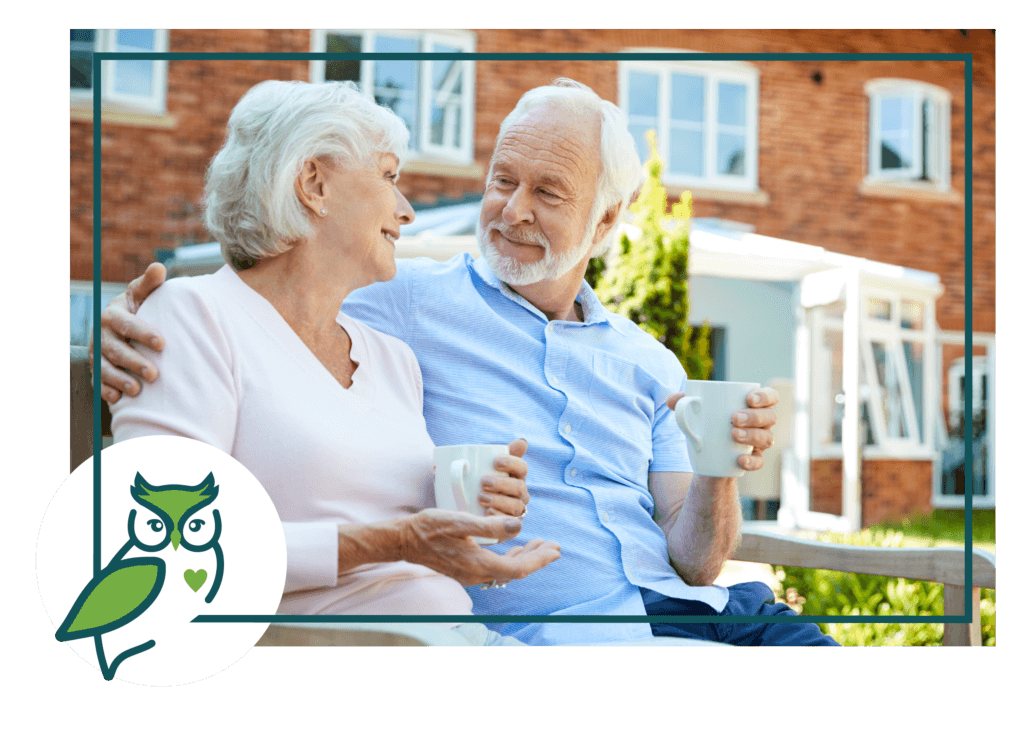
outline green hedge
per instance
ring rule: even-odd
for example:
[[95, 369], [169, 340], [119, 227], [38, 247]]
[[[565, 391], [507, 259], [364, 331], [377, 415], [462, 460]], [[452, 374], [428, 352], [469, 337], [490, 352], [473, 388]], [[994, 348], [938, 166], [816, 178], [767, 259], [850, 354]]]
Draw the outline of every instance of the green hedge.
[[[834, 616], [943, 616], [943, 584], [877, 576], [790, 567], [776, 567], [776, 574], [784, 591], [781, 598], [797, 611], [811, 615]], [[821, 629], [845, 646], [908, 646], [941, 645], [944, 625], [927, 623], [820, 623]], [[918, 543], [905, 544], [902, 532], [889, 530], [866, 530], [853, 534], [820, 534], [817, 538], [822, 541], [851, 545], [892, 547], [914, 545]], [[987, 646], [995, 646], [995, 607], [994, 590], [983, 588], [981, 592], [981, 617], [982, 643]]]

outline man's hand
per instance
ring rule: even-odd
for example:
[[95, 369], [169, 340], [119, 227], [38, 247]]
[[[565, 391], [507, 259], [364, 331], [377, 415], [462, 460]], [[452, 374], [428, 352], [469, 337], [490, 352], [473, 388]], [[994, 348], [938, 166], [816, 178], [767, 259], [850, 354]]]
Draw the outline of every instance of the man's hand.
[[[133, 397], [141, 391], [141, 383], [138, 378], [151, 382], [158, 376], [157, 368], [130, 345], [127, 340], [138, 341], [158, 351], [163, 350], [164, 340], [158, 332], [135, 316], [139, 306], [166, 278], [166, 268], [160, 263], [149, 264], [143, 275], [129, 283], [127, 291], [113, 298], [101, 314], [101, 360], [102, 398], [111, 404], [117, 402], [124, 392]], [[92, 335], [89, 344], [90, 369], [94, 371]]]
[[526, 439], [517, 439], [509, 444], [510, 455], [497, 457], [494, 462], [496, 471], [508, 473], [508, 477], [501, 475], [486, 475], [481, 478], [482, 493], [477, 498], [484, 509], [486, 515], [506, 515], [520, 517], [524, 516], [530, 497], [526, 487], [528, 464], [522, 459], [527, 449]]
[[[750, 454], [740, 455], [737, 459], [738, 466], [747, 471], [757, 471], [764, 465], [763, 452], [773, 445], [774, 438], [771, 429], [778, 420], [774, 407], [780, 400], [777, 392], [771, 387], [761, 387], [746, 396], [748, 409], [735, 412], [732, 417], [732, 437], [735, 442], [754, 446]], [[669, 409], [674, 410], [678, 400], [684, 397], [685, 393], [675, 393], [666, 400]]]
[[454, 579], [466, 587], [495, 581], [503, 583], [522, 578], [560, 558], [560, 548], [558, 544], [537, 539], [513, 548], [502, 556], [480, 546], [470, 537], [479, 536], [504, 541], [518, 534], [522, 525], [521, 519], [504, 516], [475, 516], [471, 514], [433, 509], [427, 509], [401, 520], [398, 559], [423, 565]]

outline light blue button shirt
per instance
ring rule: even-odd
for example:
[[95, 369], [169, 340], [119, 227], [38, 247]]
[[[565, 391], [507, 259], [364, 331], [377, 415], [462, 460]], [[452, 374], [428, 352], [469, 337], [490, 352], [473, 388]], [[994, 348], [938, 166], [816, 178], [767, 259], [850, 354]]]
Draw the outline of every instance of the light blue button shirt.
[[[688, 587], [669, 564], [666, 537], [653, 520], [654, 500], [648, 488], [649, 471], [691, 471], [684, 439], [665, 400], [685, 384], [685, 373], [675, 356], [629, 320], [605, 309], [585, 282], [576, 298], [583, 308], [584, 323], [553, 321], [497, 279], [485, 261], [462, 254], [443, 264], [426, 258], [398, 261], [397, 278], [352, 292], [342, 307], [346, 313], [409, 344], [422, 368], [426, 425], [435, 444], [506, 443], [520, 437], [527, 439], [529, 510], [519, 538], [493, 547], [499, 552], [538, 537], [561, 545], [561, 559], [503, 589], [469, 588], [476, 615], [645, 615], [640, 586], [671, 597], [702, 601], [721, 611], [729, 598], [724, 587]], [[651, 636], [649, 624], [576, 624], [506, 623], [487, 626], [531, 644], [612, 641]]]

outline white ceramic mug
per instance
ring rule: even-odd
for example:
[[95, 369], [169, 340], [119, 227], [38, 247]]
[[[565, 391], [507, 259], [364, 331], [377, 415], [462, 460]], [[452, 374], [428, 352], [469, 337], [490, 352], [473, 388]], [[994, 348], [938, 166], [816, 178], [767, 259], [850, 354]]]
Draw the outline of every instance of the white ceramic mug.
[[693, 470], [698, 474], [711, 477], [742, 477], [745, 471], [737, 465], [737, 458], [741, 455], [751, 453], [753, 446], [735, 442], [732, 437], [732, 415], [736, 412], [748, 408], [746, 396], [761, 386], [757, 383], [687, 380], [684, 392], [686, 396], [679, 400], [675, 408], [675, 416], [678, 424], [686, 437]]
[[[495, 470], [494, 462], [497, 457], [509, 455], [509, 447], [505, 445], [486, 445], [460, 445], [436, 447], [434, 451], [435, 499], [437, 507], [447, 510], [465, 512], [481, 516], [485, 515], [484, 507], [479, 504], [478, 495], [482, 492], [481, 477], [488, 475], [508, 477], [508, 473]], [[480, 545], [497, 544], [497, 538], [473, 537]]]

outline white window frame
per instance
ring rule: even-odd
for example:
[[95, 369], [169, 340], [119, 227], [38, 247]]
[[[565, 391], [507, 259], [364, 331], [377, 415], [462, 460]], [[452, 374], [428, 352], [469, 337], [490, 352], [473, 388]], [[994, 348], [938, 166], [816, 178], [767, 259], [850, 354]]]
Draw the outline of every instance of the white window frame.
[[[966, 355], [971, 357], [973, 382], [980, 388], [982, 373], [987, 377], [987, 398], [984, 408], [987, 414], [988, 441], [989, 445], [987, 475], [989, 495], [983, 497], [972, 495], [972, 507], [976, 509], [996, 507], [995, 445], [996, 415], [996, 348], [995, 335], [990, 333], [973, 332], [973, 347], [984, 347], [986, 354], [974, 356], [973, 349]], [[941, 451], [936, 454], [933, 476], [932, 506], [938, 508], [963, 508], [966, 500], [960, 496], [942, 494], [941, 449], [945, 447], [948, 440], [945, 421], [942, 417], [941, 402], [936, 395], [935, 424], [937, 435], [937, 445]], [[964, 377], [966, 357], [954, 361], [947, 369], [949, 409], [959, 408], [962, 401], [958, 379]], [[963, 346], [964, 332], [940, 332], [939, 339], [942, 344]], [[981, 407], [981, 397], [972, 389], [973, 398], [972, 409], [978, 411]], [[941, 352], [934, 361], [936, 372], [940, 372]]]
[[[867, 185], [885, 183], [910, 188], [931, 189], [946, 193], [950, 187], [950, 115], [951, 95], [948, 90], [928, 83], [911, 80], [885, 78], [867, 81], [864, 88], [869, 100], [867, 173], [864, 181]], [[913, 110], [912, 147], [915, 159], [909, 167], [883, 170], [881, 166], [881, 100], [892, 98], [909, 100]], [[929, 103], [933, 112], [931, 145], [925, 155], [928, 159], [929, 179], [921, 180], [923, 161], [921, 156], [922, 108], [925, 103]]]
[[[463, 60], [463, 86], [461, 120], [462, 141], [459, 146], [434, 145], [430, 140], [430, 117], [433, 94], [432, 81], [433, 59], [418, 60], [418, 75], [417, 84], [419, 131], [413, 131], [410, 140], [410, 158], [421, 161], [435, 161], [463, 165], [472, 165], [474, 154], [475, 61]], [[313, 53], [325, 53], [327, 35], [333, 33], [361, 37], [361, 52], [372, 53], [377, 35], [418, 40], [422, 50], [432, 49], [439, 44], [455, 47], [464, 53], [476, 53], [475, 34], [465, 31], [424, 31], [313, 29], [310, 47]], [[374, 59], [361, 59], [360, 64], [360, 88], [367, 97], [373, 99]], [[310, 65], [310, 82], [324, 82], [326, 65], [325, 60], [311, 60]]]
[[[758, 187], [759, 133], [759, 69], [746, 62], [730, 61], [673, 60], [661, 61], [620, 60], [619, 65], [619, 105], [629, 119], [629, 72], [636, 72], [659, 75], [659, 98], [657, 134], [660, 153], [666, 165], [662, 175], [663, 182], [667, 185], [696, 187], [747, 192], [756, 192]], [[703, 77], [705, 86], [704, 133], [704, 177], [699, 177], [671, 172], [668, 146], [668, 133], [670, 129], [670, 76], [674, 73]], [[747, 85], [746, 118], [744, 127], [746, 134], [747, 171], [742, 175], [725, 175], [717, 173], [717, 140], [720, 127], [716, 119], [718, 96], [718, 84], [723, 82]], [[630, 49], [634, 52], [680, 52], [680, 49]]]
[[[148, 96], [131, 95], [115, 92], [115, 83], [118, 70], [119, 60], [102, 60], [102, 86], [101, 97], [104, 107], [110, 106], [128, 111], [161, 114], [166, 112], [167, 68], [167, 60], [152, 60], [152, 93]], [[117, 51], [117, 33], [119, 29], [95, 29], [94, 46], [95, 51], [109, 53]], [[165, 29], [154, 29], [154, 53], [167, 53], [169, 32]], [[71, 89], [71, 101], [80, 104], [92, 104], [95, 92], [91, 89]]]
[[[875, 443], [862, 448], [864, 458], [933, 459], [936, 453], [935, 424], [935, 408], [930, 399], [936, 397], [938, 378], [934, 369], [936, 353], [935, 297], [910, 290], [896, 290], [879, 285], [871, 285], [869, 277], [865, 276], [860, 301], [860, 334], [855, 345], [859, 347], [861, 359], [860, 370], [861, 392], [867, 395], [868, 420]], [[822, 307], [808, 310], [811, 344], [812, 378], [811, 397], [812, 425], [811, 456], [815, 459], [842, 458], [842, 443], [821, 443], [819, 430], [832, 422], [827, 411], [832, 407], [823, 387], [813, 380], [830, 374], [831, 358], [824, 348], [825, 330], [844, 331], [844, 318], [826, 316]], [[909, 437], [891, 436], [884, 422], [882, 390], [873, 361], [872, 341], [881, 343], [894, 361], [902, 409]], [[920, 343], [923, 348], [922, 367], [922, 410], [919, 418], [914, 402], [903, 347], [904, 340]], [[903, 300], [919, 302], [924, 308], [922, 330], [901, 327], [901, 304]], [[890, 318], [886, 320], [868, 317], [868, 308], [870, 299], [886, 300], [891, 304]], [[859, 420], [860, 401], [858, 397], [857, 410]], [[843, 347], [849, 346], [844, 334]]]

